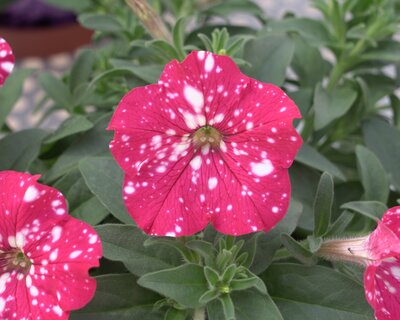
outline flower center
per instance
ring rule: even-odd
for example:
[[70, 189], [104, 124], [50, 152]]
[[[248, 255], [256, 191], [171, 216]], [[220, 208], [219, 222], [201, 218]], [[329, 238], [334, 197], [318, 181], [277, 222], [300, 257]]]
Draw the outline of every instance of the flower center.
[[15, 271], [19, 273], [27, 274], [29, 271], [32, 264], [31, 260], [19, 249], [15, 249], [5, 252], [0, 252], [0, 274], [7, 272]]
[[219, 147], [222, 139], [222, 135], [219, 131], [214, 128], [210, 126], [207, 125], [200, 128], [194, 133], [193, 138], [193, 143], [194, 143], [196, 147], [202, 147], [208, 144], [212, 147], [215, 148], [215, 147]]

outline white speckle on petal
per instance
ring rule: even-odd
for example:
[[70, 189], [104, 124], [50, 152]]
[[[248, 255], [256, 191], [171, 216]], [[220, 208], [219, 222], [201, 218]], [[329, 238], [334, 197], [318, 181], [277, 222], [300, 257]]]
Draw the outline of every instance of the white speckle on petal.
[[39, 295], [39, 291], [38, 290], [35, 286], [31, 286], [30, 289], [30, 294], [34, 297], [38, 296]]
[[212, 177], [208, 179], [208, 186], [209, 190], [211, 190], [215, 189], [218, 183], [218, 179], [216, 177]]
[[394, 277], [398, 280], [400, 281], [400, 267], [394, 266], [391, 268], [391, 272]]
[[133, 194], [135, 192], [135, 188], [132, 186], [125, 186], [124, 188], [124, 192], [127, 194]]
[[35, 200], [39, 197], [39, 192], [36, 187], [32, 186], [30, 186], [26, 191], [23, 200], [26, 202], [31, 202]]
[[215, 62], [214, 58], [212, 54], [208, 54], [208, 55], [205, 62], [205, 71], [208, 72], [212, 71], [212, 70], [214, 67]]
[[57, 226], [53, 227], [53, 228], [51, 232], [52, 236], [52, 242], [56, 242], [57, 241], [61, 238], [62, 228], [60, 226]]
[[201, 156], [197, 155], [197, 156], [193, 158], [190, 162], [190, 164], [193, 170], [197, 170], [201, 167], [202, 161], [202, 160]]
[[187, 101], [193, 108], [196, 113], [200, 113], [201, 112], [204, 105], [204, 97], [202, 92], [195, 88], [189, 85], [186, 85], [184, 89], [184, 96]]
[[160, 166], [156, 168], [156, 172], [160, 173], [164, 173], [166, 171], [166, 167], [164, 166]]
[[14, 67], [14, 64], [10, 62], [5, 62], [1, 63], [1, 65], [2, 69], [8, 73], [11, 73]]
[[197, 53], [199, 59], [202, 60], [204, 59], [205, 55], [205, 51], [199, 51], [198, 54]]
[[3, 298], [0, 297], [0, 312], [3, 312], [5, 308], [6, 302]]
[[89, 239], [89, 244], [94, 244], [96, 243], [98, 239], [97, 235], [93, 234], [95, 235], [91, 235]]
[[255, 175], [263, 177], [268, 175], [272, 172], [274, 168], [272, 164], [268, 159], [264, 159], [261, 163], [257, 163], [252, 166], [252, 171]]
[[73, 251], [69, 256], [71, 259], [75, 259], [76, 258], [80, 255], [81, 255], [82, 251], [80, 250], [75, 250], [77, 251]]

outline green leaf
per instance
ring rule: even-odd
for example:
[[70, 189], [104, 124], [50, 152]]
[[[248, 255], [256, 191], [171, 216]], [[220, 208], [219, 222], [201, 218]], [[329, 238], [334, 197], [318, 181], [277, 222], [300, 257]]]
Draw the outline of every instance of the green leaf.
[[43, 72], [39, 74], [38, 79], [39, 82], [45, 92], [56, 104], [56, 105], [65, 109], [70, 110], [74, 107], [73, 99], [69, 90], [67, 86], [59, 79], [48, 73]]
[[154, 310], [153, 305], [160, 297], [155, 293], [140, 287], [136, 283], [137, 278], [129, 274], [112, 274], [110, 275], [104, 275], [96, 277], [97, 285], [95, 296], [91, 302], [84, 308], [72, 313], [70, 317], [71, 320], [129, 320], [134, 319], [163, 320], [163, 312]]
[[73, 115], [68, 118], [60, 125], [56, 131], [47, 137], [43, 142], [47, 144], [53, 143], [66, 137], [68, 137], [78, 133], [84, 132], [92, 128], [93, 124], [84, 116], [80, 115]]
[[120, 32], [124, 30], [121, 24], [113, 15], [107, 14], [99, 14], [87, 13], [79, 15], [78, 20], [81, 24], [85, 28], [97, 31], [108, 32]]
[[33, 161], [38, 157], [42, 141], [47, 134], [44, 130], [38, 129], [26, 129], [28, 130], [23, 130], [16, 133], [9, 134], [0, 140], [0, 170], [12, 170], [24, 172], [24, 171], [28, 171]]
[[74, 62], [72, 66], [69, 79], [69, 84], [70, 90], [73, 94], [80, 86], [87, 83], [90, 78], [92, 73], [92, 69], [96, 59], [95, 53], [91, 50], [82, 50], [77, 57]]
[[[172, 307], [171, 308], [170, 307], [165, 315], [164, 320], [186, 320], [187, 318], [187, 311], [185, 310], [179, 310]], [[143, 319], [145, 319], [144, 317]]]
[[122, 188], [124, 176], [123, 172], [113, 158], [107, 157], [89, 157], [79, 162], [79, 168], [84, 178], [87, 185], [94, 195], [95, 194], [101, 203], [119, 220], [128, 224], [132, 224], [133, 220], [127, 211], [122, 196]]
[[186, 243], [186, 246], [190, 249], [196, 252], [201, 255], [204, 259], [206, 265], [212, 267], [216, 266], [215, 265], [215, 258], [217, 254], [216, 250], [211, 243], [201, 240], [191, 240]]
[[307, 143], [303, 142], [302, 146], [298, 153], [296, 157], [296, 161], [297, 161], [320, 171], [324, 171], [329, 173], [345, 182], [346, 178], [342, 172], [334, 163], [329, 160], [315, 149], [309, 145]]
[[93, 128], [83, 134], [78, 141], [77, 141], [65, 150], [63, 154], [59, 157], [45, 177], [46, 182], [52, 181], [58, 178], [72, 170], [78, 168], [79, 161], [87, 157], [102, 154], [109, 151], [108, 145], [112, 137], [112, 132], [108, 132], [105, 130], [110, 120], [111, 115], [107, 114], [98, 119]]
[[269, 265], [272, 261], [274, 255], [277, 249], [281, 247], [280, 236], [281, 233], [284, 232], [291, 234], [297, 226], [300, 216], [302, 212], [303, 208], [302, 204], [296, 200], [292, 198], [291, 201], [290, 206], [284, 218], [278, 223], [276, 227], [266, 233], [261, 233], [257, 238], [256, 252], [255, 253], [253, 262], [250, 268], [253, 273], [258, 274], [265, 270]]
[[314, 206], [314, 236], [318, 237], [322, 236], [329, 230], [332, 209], [334, 193], [333, 186], [334, 188], [333, 179], [328, 173], [324, 172], [321, 177], [318, 187], [317, 192], [315, 199]]
[[217, 299], [220, 294], [220, 292], [216, 289], [212, 289], [206, 292], [199, 298], [199, 302], [202, 304], [206, 304], [212, 301], [213, 300]]
[[323, 59], [320, 52], [318, 48], [313, 47], [306, 42], [302, 37], [293, 35], [292, 38], [294, 42], [295, 46], [294, 56], [291, 65], [294, 71], [298, 75], [299, 82], [302, 87], [314, 87], [318, 82], [322, 81], [328, 70], [328, 66], [327, 62]]
[[396, 62], [400, 62], [400, 43], [396, 41], [390, 41], [392, 40], [388, 41], [381, 42], [377, 48], [372, 49], [361, 55], [360, 59], [363, 61], [377, 60], [398, 63]]
[[201, 266], [193, 264], [187, 264], [174, 268], [155, 272], [146, 274], [139, 278], [138, 284], [146, 288], [150, 289], [176, 301], [186, 307], [191, 308], [197, 308], [201, 306], [199, 299], [208, 289], [208, 286]]
[[147, 237], [141, 230], [136, 227], [131, 225], [109, 224], [103, 224], [95, 228], [101, 238], [103, 246], [103, 256], [111, 261], [122, 261], [129, 271], [134, 274], [140, 276], [150, 272], [166, 269], [173, 267], [180, 262], [180, 256], [172, 249], [165, 246], [158, 246], [144, 247], [143, 244]]
[[305, 18], [288, 18], [281, 20], [271, 21], [268, 25], [266, 32], [270, 32], [271, 28], [273, 32], [294, 32], [298, 33], [311, 44], [314, 46], [319, 47], [329, 41], [330, 37], [329, 33], [322, 21]]
[[236, 291], [245, 290], [256, 286], [259, 281], [259, 278], [257, 277], [252, 277], [248, 278], [240, 279], [235, 279], [230, 282], [230, 288], [232, 291]]
[[176, 50], [179, 56], [179, 60], [182, 61], [186, 57], [186, 53], [184, 47], [184, 34], [185, 36], [184, 30], [186, 22], [186, 17], [182, 17], [177, 20], [173, 29], [173, 42]]
[[148, 83], [156, 83], [160, 76], [164, 66], [162, 65], [138, 65], [133, 63], [129, 61], [116, 59], [111, 59], [111, 63], [114, 67], [127, 69], [131, 71], [131, 73], [140, 79]]
[[224, 17], [229, 17], [233, 14], [238, 13], [244, 14], [245, 13], [253, 15], [262, 21], [264, 21], [264, 17], [262, 8], [255, 3], [251, 1], [233, 0], [223, 2], [208, 6], [202, 13], [209, 15], [218, 15]]
[[270, 295], [278, 306], [282, 314], [284, 319], [297, 320], [312, 319], [335, 320], [341, 319], [352, 320], [368, 320], [373, 319], [372, 311], [365, 299], [364, 292], [364, 288], [359, 284], [350, 278], [329, 268], [318, 266], [305, 266], [297, 264], [274, 264], [264, 273], [263, 277], [269, 290]]
[[23, 85], [25, 80], [32, 72], [32, 70], [24, 69], [15, 69], [11, 74], [7, 79], [7, 80], [1, 88], [0, 86], [0, 99], [1, 103], [0, 110], [0, 131], [3, 126], [5, 122], [7, 116], [10, 112], [18, 100], [21, 96]]
[[211, 288], [216, 286], [220, 280], [220, 277], [217, 271], [212, 268], [205, 266], [204, 269], [204, 274], [206, 279], [208, 283]]
[[93, 197], [88, 200], [84, 202], [72, 211], [71, 215], [75, 217], [92, 225], [95, 225], [99, 223], [103, 220], [109, 215], [109, 211], [104, 207], [96, 197]]
[[376, 221], [377, 219], [381, 219], [385, 211], [389, 210], [388, 209], [385, 204], [375, 201], [351, 201], [353, 202], [348, 202], [342, 205], [340, 209], [346, 209], [354, 212], [359, 213], [367, 217]]
[[244, 49], [244, 59], [251, 63], [251, 68], [245, 68], [245, 73], [263, 82], [270, 83], [280, 86], [284, 83], [287, 69], [292, 59], [294, 52], [294, 42], [285, 34], [273, 34], [254, 39], [247, 42]]
[[166, 41], [160, 39], [157, 39], [146, 42], [146, 45], [153, 51], [166, 61], [177, 59], [179, 60], [179, 55], [177, 51], [171, 44]]
[[357, 91], [356, 91], [350, 87], [335, 88], [334, 92], [330, 93], [323, 88], [320, 83], [316, 88], [314, 95], [314, 109], [315, 113], [314, 122], [314, 126], [317, 131], [325, 127], [331, 123], [336, 119], [344, 115], [349, 111], [357, 96]]
[[[236, 320], [254, 320], [258, 319], [273, 320], [283, 320], [283, 318], [277, 307], [268, 294], [262, 294], [253, 288], [249, 290], [232, 292], [230, 296], [233, 302], [235, 309]], [[208, 319], [211, 320], [220, 320], [224, 319], [224, 314], [221, 303], [218, 301], [213, 301], [207, 305]]]
[[223, 295], [222, 295], [218, 298], [220, 301], [221, 302], [225, 320], [236, 320], [235, 313], [235, 308], [232, 300], [229, 294], [225, 294]]
[[365, 121], [362, 126], [365, 143], [370, 150], [374, 152], [381, 162], [387, 173], [390, 173], [391, 182], [399, 192], [400, 190], [400, 172], [399, 168], [400, 158], [400, 131], [383, 120], [376, 118], [372, 118]]
[[294, 257], [301, 262], [308, 265], [312, 265], [316, 263], [316, 260], [311, 252], [305, 248], [299, 243], [289, 235], [285, 233], [284, 233], [282, 234], [281, 235], [281, 241], [282, 243], [285, 247], [293, 256]]
[[375, 154], [368, 149], [360, 145], [356, 146], [357, 165], [360, 176], [361, 181], [365, 191], [364, 196], [365, 200], [375, 200], [379, 202], [386, 203], [388, 199], [389, 193], [389, 181], [385, 171], [382, 165], [379, 160], [375, 155]]

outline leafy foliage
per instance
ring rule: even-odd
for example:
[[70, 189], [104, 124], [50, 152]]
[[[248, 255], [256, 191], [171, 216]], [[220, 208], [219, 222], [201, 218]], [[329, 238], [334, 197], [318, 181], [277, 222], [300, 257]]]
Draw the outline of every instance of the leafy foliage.
[[[399, 8], [394, 0], [316, 0], [312, 2], [324, 19], [303, 18], [290, 13], [278, 20], [266, 17], [255, 3], [248, 0], [210, 1], [150, 1], [158, 17], [169, 17], [166, 24], [172, 39], [151, 39], [151, 33], [121, 0], [95, 0], [75, 1], [45, 0], [51, 3], [75, 10], [83, 27], [94, 30], [95, 48], [80, 50], [69, 72], [60, 79], [42, 72], [38, 79], [52, 106], [50, 111], [65, 110], [70, 117], [50, 133], [36, 128], [13, 133], [5, 118], [15, 104], [24, 80], [32, 70], [16, 70], [0, 91], [0, 151], [0, 168], [41, 173], [43, 181], [61, 190], [67, 198], [73, 215], [95, 225], [103, 242], [104, 258], [97, 277], [98, 289], [95, 298], [88, 306], [72, 315], [74, 319], [200, 319], [207, 313], [208, 319], [348, 319], [361, 320], [372, 319], [372, 313], [365, 301], [362, 287], [334, 263], [320, 261], [314, 255], [323, 238], [372, 231], [375, 218], [380, 218], [387, 207], [395, 206], [400, 197], [400, 102], [394, 91], [400, 84], [400, 43], [393, 37], [399, 25]], [[260, 233], [236, 238], [219, 234], [210, 228], [195, 236], [177, 239], [148, 237], [135, 227], [123, 204], [121, 192], [122, 173], [109, 154], [110, 132], [105, 131], [113, 110], [128, 89], [157, 81], [165, 63], [172, 59], [182, 60], [194, 48], [231, 55], [247, 74], [259, 80], [281, 86], [298, 105], [304, 118], [296, 123], [304, 143], [290, 172], [293, 190], [290, 208], [285, 219], [267, 234]], [[256, 19], [258, 26], [237, 24], [230, 14], [240, 12]], [[215, 26], [215, 18], [223, 22]], [[388, 67], [395, 71], [387, 74]]]

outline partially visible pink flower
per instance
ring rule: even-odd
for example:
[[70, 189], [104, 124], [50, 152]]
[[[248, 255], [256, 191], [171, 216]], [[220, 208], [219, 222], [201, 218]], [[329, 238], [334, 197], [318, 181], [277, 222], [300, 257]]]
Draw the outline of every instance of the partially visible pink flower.
[[384, 215], [377, 229], [370, 235], [368, 243], [371, 254], [375, 261], [369, 263], [364, 276], [364, 282], [366, 297], [368, 301], [375, 311], [375, 317], [379, 320], [396, 320], [400, 319], [400, 206], [389, 209]]
[[243, 75], [230, 57], [201, 51], [192, 53], [181, 63], [173, 61], [166, 66], [158, 83], [133, 89], [121, 100], [108, 128], [115, 131], [114, 140], [110, 143], [111, 152], [126, 174], [123, 189], [123, 197], [128, 210], [138, 225], [147, 233], [154, 235], [179, 236], [190, 235], [200, 231], [210, 222], [219, 231], [226, 234], [239, 235], [273, 228], [285, 215], [290, 199], [290, 184], [288, 170], [302, 142], [292, 124], [293, 118], [300, 118], [300, 114], [295, 104], [281, 89], [271, 84], [262, 83]]
[[64, 197], [56, 189], [37, 183], [38, 176], [10, 171], [2, 171], [0, 175], [0, 319], [53, 320], [67, 320], [71, 310], [79, 309], [89, 302], [93, 295], [96, 287], [96, 281], [88, 276], [88, 272], [90, 268], [98, 266], [101, 255], [101, 245], [98, 235], [90, 226], [68, 215]]
[[4, 84], [5, 81], [14, 68], [14, 58], [11, 47], [9, 45], [4, 39], [0, 37], [0, 86]]
[[349, 261], [362, 264], [366, 266], [366, 270], [364, 276], [364, 283], [366, 298], [375, 311], [375, 318], [378, 320], [400, 320], [400, 210], [400, 206], [396, 206], [388, 210], [384, 215], [381, 222], [379, 221], [376, 229], [368, 236], [351, 239], [339, 240], [331, 240], [324, 243], [318, 252], [319, 255], [335, 260]]

